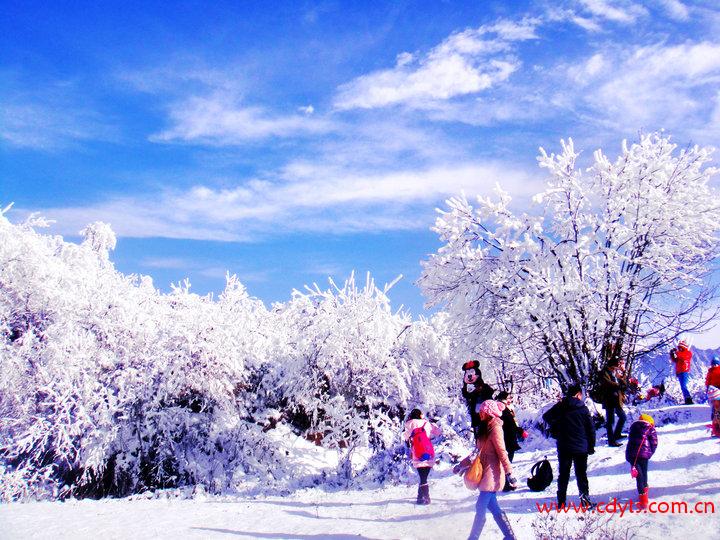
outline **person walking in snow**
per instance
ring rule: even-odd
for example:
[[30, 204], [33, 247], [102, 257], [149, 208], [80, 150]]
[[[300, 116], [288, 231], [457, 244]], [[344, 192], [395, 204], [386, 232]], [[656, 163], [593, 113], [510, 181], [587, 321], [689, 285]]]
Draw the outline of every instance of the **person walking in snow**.
[[487, 511], [489, 510], [503, 534], [505, 539], [515, 539], [509, 520], [504, 512], [500, 509], [497, 499], [497, 492], [502, 490], [506, 480], [511, 486], [516, 487], [517, 483], [513, 475], [513, 470], [504, 444], [502, 413], [505, 408], [505, 404], [489, 399], [481, 404], [479, 410], [480, 423], [476, 445], [483, 468], [481, 481], [478, 487], [480, 493], [476, 502], [476, 512], [468, 540], [477, 540], [485, 524]]
[[417, 504], [426, 505], [431, 503], [429, 491], [428, 477], [435, 462], [434, 449], [430, 438], [440, 435], [443, 431], [440, 427], [424, 419], [422, 412], [418, 409], [413, 409], [405, 423], [404, 440], [410, 445], [411, 458], [413, 466], [417, 470], [419, 477]]
[[578, 384], [573, 384], [568, 388], [564, 398], [545, 413], [542, 418], [550, 428], [552, 436], [556, 438], [559, 467], [557, 500], [559, 508], [566, 504], [566, 496], [571, 466], [574, 466], [576, 479], [580, 496], [580, 505], [587, 507], [595, 507], [589, 497], [589, 483], [587, 475], [587, 466], [588, 456], [593, 454], [595, 449], [595, 431], [589, 410], [582, 400], [582, 388]]
[[671, 349], [670, 354], [670, 359], [675, 365], [676, 377], [677, 375], [686, 405], [694, 404], [692, 398], [687, 386], [692, 359], [692, 352], [687, 344], [684, 340], [680, 340], [676, 348]]
[[[626, 415], [623, 409], [624, 397], [624, 391], [626, 387], [623, 362], [616, 357], [612, 357], [607, 363], [600, 376], [600, 380], [602, 385], [602, 406], [606, 412], [606, 428], [608, 441], [608, 445], [612, 447], [618, 447], [622, 445], [619, 441], [623, 437], [622, 430], [626, 421]], [[615, 418], [616, 414], [618, 419], [617, 424], [615, 424]]]
[[[521, 449], [519, 442], [527, 437], [527, 432], [518, 426], [513, 405], [513, 397], [511, 393], [504, 391], [500, 391], [496, 397], [496, 401], [504, 404], [505, 406], [501, 416], [504, 441], [509, 460], [512, 464], [515, 452]], [[511, 487], [507, 481], [502, 491], [512, 491]]]
[[631, 425], [629, 432], [628, 444], [626, 448], [626, 461], [632, 465], [631, 473], [636, 479], [637, 488], [639, 496], [639, 508], [646, 509], [648, 505], [649, 492], [648, 483], [648, 464], [649, 460], [655, 452], [658, 445], [658, 439], [656, 430], [654, 426], [654, 419], [650, 416], [646, 414], [641, 414], [638, 420]]

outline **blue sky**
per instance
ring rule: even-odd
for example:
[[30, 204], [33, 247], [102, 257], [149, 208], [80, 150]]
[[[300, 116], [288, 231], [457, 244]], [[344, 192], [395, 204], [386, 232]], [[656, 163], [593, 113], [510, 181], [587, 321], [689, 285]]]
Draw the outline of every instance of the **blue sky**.
[[252, 293], [267, 302], [288, 300], [292, 289], [368, 271], [381, 283], [406, 276], [391, 292], [393, 303], [422, 314], [422, 297], [413, 283], [420, 273], [419, 261], [439, 247], [430, 228], [444, 199], [464, 191], [470, 196], [489, 193], [497, 181], [523, 204], [545, 181], [535, 162], [538, 146], [556, 151], [560, 138], [571, 137], [588, 158], [598, 146], [614, 156], [622, 139], [663, 128], [680, 144], [719, 145], [720, 124], [720, 9], [715, 1], [568, 0], [548, 2], [485, 1], [465, 2], [5, 2], [0, 25], [0, 204], [16, 203], [9, 217], [16, 221], [35, 210], [56, 221], [52, 230], [73, 240], [87, 222], [108, 221], [120, 238], [113, 259], [119, 271], [150, 274], [160, 289], [187, 276], [197, 292], [222, 291], [226, 269], [238, 275]]

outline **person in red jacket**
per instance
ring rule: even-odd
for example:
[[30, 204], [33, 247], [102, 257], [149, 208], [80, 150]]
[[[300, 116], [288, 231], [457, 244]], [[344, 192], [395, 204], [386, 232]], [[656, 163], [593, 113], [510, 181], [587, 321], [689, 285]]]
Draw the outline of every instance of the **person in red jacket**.
[[720, 357], [716, 356], [711, 360], [711, 366], [708, 371], [705, 382], [706, 388], [710, 386], [714, 386], [720, 388]]
[[[705, 382], [706, 388], [706, 393], [708, 393], [710, 387], [720, 388], [720, 357], [716, 356], [711, 360], [711, 366], [708, 371]], [[709, 399], [709, 403], [711, 407], [711, 421], [715, 420], [715, 408], [718, 406], [714, 403], [717, 400]]]
[[692, 354], [687, 343], [681, 339], [676, 347], [670, 351], [670, 358], [675, 364], [676, 375], [679, 381], [686, 405], [694, 404], [687, 386], [691, 364]]

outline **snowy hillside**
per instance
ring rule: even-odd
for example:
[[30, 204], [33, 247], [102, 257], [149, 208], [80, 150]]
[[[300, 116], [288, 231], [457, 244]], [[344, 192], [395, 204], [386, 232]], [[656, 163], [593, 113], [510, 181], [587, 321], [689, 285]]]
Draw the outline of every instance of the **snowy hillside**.
[[[158, 495], [147, 498], [136, 496], [130, 498], [0, 505], [0, 537], [4, 539], [113, 538], [287, 538], [291, 539], [350, 538], [384, 539], [395, 538], [441, 539], [448, 540], [465, 538], [472, 522], [474, 497], [451, 472], [449, 464], [443, 463], [431, 475], [432, 505], [420, 508], [414, 504], [415, 484], [376, 489], [327, 491], [321, 488], [303, 490], [285, 497], [213, 497], [199, 491], [192, 498]], [[656, 418], [660, 445], [650, 464], [650, 501], [685, 503], [693, 514], [615, 514], [610, 520], [606, 515], [590, 517], [564, 516], [558, 521], [540, 517], [535, 505], [554, 501], [555, 482], [544, 493], [534, 493], [523, 487], [515, 493], [499, 495], [500, 505], [508, 513], [518, 539], [534, 538], [548, 527], [565, 527], [563, 537], [567, 538], [583, 527], [601, 527], [587, 538], [632, 537], [641, 539], [686, 538], [694, 531], [702, 532], [703, 538], [716, 538], [720, 525], [720, 468], [718, 440], [710, 438], [707, 427], [709, 411], [708, 406], [696, 405], [644, 410]], [[621, 449], [608, 448], [600, 437], [596, 453], [588, 459], [592, 499], [597, 502], [607, 502], [615, 498], [623, 504], [637, 494]], [[535, 433], [526, 446], [537, 448], [532, 451], [520, 451], [515, 460], [518, 478], [525, 480], [532, 463], [548, 454], [558, 475], [552, 442]], [[322, 458], [320, 449], [295, 441], [295, 448], [306, 460]], [[718, 508], [713, 515], [701, 515], [693, 510], [695, 503], [708, 501]], [[490, 518], [483, 534], [483, 538], [500, 538], [500, 532]], [[577, 500], [577, 489], [571, 476], [569, 501]]]

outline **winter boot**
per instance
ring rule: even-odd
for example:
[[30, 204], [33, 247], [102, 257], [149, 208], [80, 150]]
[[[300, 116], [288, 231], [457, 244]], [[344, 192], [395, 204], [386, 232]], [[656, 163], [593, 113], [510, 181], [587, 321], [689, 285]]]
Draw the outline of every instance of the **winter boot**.
[[687, 397], [686, 399], [685, 397], [685, 405], [693, 405], [694, 403], [691, 397]]
[[564, 507], [566, 504], [566, 496], [565, 494], [561, 495], [558, 491], [557, 498], [557, 507], [560, 508]]
[[649, 502], [649, 488], [647, 487], [645, 488], [644, 488], [643, 492], [639, 494], [639, 500], [638, 507], [641, 509], [647, 509]]
[[580, 494], [580, 505], [585, 508], [589, 510], [591, 510], [595, 508], [596, 504], [592, 502], [589, 498], [589, 494]]
[[429, 505], [431, 502], [429, 492], [429, 486], [426, 482], [426, 484], [420, 484], [418, 488], [417, 503], [419, 505]]
[[503, 534], [503, 540], [516, 540], [516, 536], [515, 536], [513, 531], [509, 520], [505, 512], [501, 512], [499, 518], [495, 518], [500, 529]]

